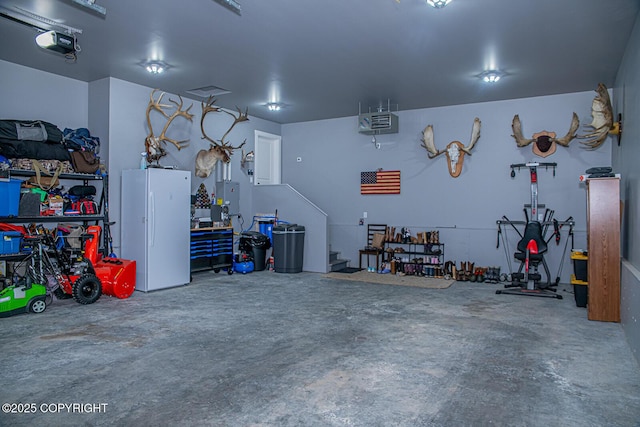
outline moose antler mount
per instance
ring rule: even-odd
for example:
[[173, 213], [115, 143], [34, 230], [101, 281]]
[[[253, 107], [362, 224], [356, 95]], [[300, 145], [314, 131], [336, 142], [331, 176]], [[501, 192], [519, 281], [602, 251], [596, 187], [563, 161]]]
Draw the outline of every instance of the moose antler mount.
[[[192, 106], [191, 104], [186, 110], [183, 110], [183, 99], [179, 96], [179, 102], [169, 99], [170, 103], [174, 104], [175, 108], [171, 114], [167, 111], [171, 111], [172, 105], [160, 103], [166, 92], [161, 92], [157, 99], [154, 98], [158, 89], [154, 89], [150, 95], [150, 100], [146, 110], [146, 117], [149, 133], [145, 140], [145, 148], [147, 155], [147, 162], [157, 162], [163, 157], [167, 155], [164, 145], [168, 142], [172, 144], [179, 150], [186, 146], [189, 140], [176, 140], [168, 137], [166, 133], [172, 122], [178, 117], [184, 117], [191, 122], [194, 114], [188, 113]], [[151, 111], [156, 111], [163, 115], [167, 120], [160, 134], [157, 137], [154, 132], [150, 117]]]
[[586, 126], [592, 130], [584, 135], [578, 135], [578, 139], [586, 139], [586, 141], [580, 141], [585, 147], [592, 150], [597, 148], [602, 145], [609, 134], [618, 135], [618, 144], [619, 144], [622, 132], [622, 114], [618, 116], [619, 120], [614, 123], [613, 118], [613, 110], [607, 88], [603, 83], [599, 83], [596, 91], [596, 95], [592, 102], [592, 122]]
[[428, 125], [423, 131], [422, 142], [421, 146], [427, 150], [429, 159], [432, 159], [444, 153], [447, 156], [449, 173], [453, 178], [457, 178], [461, 173], [465, 154], [471, 155], [471, 151], [474, 147], [480, 136], [481, 120], [476, 117], [473, 122], [471, 139], [469, 145], [465, 146], [460, 141], [453, 141], [449, 143], [445, 149], [441, 150], [437, 149], [434, 142], [433, 125]]
[[[206, 101], [201, 103], [202, 109], [202, 114], [200, 124], [202, 135], [202, 139], [206, 139], [211, 144], [208, 150], [202, 149], [197, 154], [195, 162], [195, 172], [196, 176], [203, 178], [209, 177], [218, 161], [226, 164], [230, 163], [230, 158], [234, 150], [238, 149], [245, 145], [246, 139], [239, 145], [234, 147], [226, 140], [227, 137], [236, 124], [250, 120], [248, 119], [248, 108], [243, 112], [240, 108], [236, 107], [238, 114], [236, 115], [221, 108], [214, 105], [216, 100], [212, 95]], [[219, 140], [214, 140], [207, 135], [204, 129], [204, 120], [206, 115], [211, 112], [223, 112], [231, 116], [235, 119], [229, 128]]]
[[515, 140], [518, 147], [522, 148], [534, 143], [533, 148], [533, 153], [541, 157], [546, 157], [552, 154], [556, 151], [556, 143], [565, 147], [568, 147], [571, 141], [577, 136], [576, 133], [580, 124], [577, 114], [574, 112], [568, 133], [564, 137], [557, 138], [555, 132], [549, 132], [545, 130], [534, 134], [530, 139], [523, 137], [521, 121], [517, 113], [512, 120], [512, 128], [513, 132], [512, 136]]

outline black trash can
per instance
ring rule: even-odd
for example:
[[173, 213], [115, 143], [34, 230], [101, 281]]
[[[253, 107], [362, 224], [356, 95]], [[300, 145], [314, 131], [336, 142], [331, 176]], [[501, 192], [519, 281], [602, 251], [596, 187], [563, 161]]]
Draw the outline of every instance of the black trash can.
[[283, 224], [274, 226], [272, 230], [274, 254], [274, 268], [276, 272], [283, 273], [298, 273], [302, 271], [304, 250], [304, 243], [305, 227], [295, 224]]
[[254, 271], [261, 271], [266, 269], [266, 251], [272, 246], [268, 236], [255, 231], [247, 231], [241, 233], [238, 247], [239, 251], [251, 254], [254, 262]]

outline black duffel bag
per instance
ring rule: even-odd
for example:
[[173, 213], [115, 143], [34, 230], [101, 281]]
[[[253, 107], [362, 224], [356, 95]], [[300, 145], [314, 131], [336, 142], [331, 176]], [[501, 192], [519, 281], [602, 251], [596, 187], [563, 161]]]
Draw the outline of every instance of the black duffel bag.
[[0, 120], [0, 153], [6, 157], [16, 159], [21, 158], [43, 160], [52, 160], [69, 161], [70, 157], [67, 149], [62, 143], [63, 135], [59, 128], [48, 122], [40, 120], [33, 121], [21, 120]]
[[0, 140], [17, 141], [35, 141], [59, 144], [63, 141], [63, 133], [58, 127], [48, 122], [40, 120], [31, 121], [25, 120], [0, 120]]

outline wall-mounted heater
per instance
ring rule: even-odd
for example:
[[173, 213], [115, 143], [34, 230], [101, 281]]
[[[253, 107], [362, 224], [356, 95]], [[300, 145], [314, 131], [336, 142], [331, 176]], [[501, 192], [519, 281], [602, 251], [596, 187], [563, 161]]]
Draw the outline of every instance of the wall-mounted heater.
[[369, 112], [363, 113], [360, 108], [358, 119], [358, 131], [363, 134], [370, 135], [388, 134], [393, 133], [398, 133], [398, 116], [390, 112], [391, 108], [390, 100], [388, 102], [386, 108], [381, 104], [377, 107], [375, 112], [372, 112], [370, 107]]

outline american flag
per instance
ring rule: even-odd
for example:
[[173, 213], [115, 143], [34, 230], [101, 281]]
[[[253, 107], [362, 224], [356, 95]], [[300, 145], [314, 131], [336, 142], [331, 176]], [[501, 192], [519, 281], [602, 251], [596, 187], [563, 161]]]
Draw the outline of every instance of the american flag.
[[400, 171], [372, 171], [370, 172], [361, 172], [361, 194], [400, 194]]

